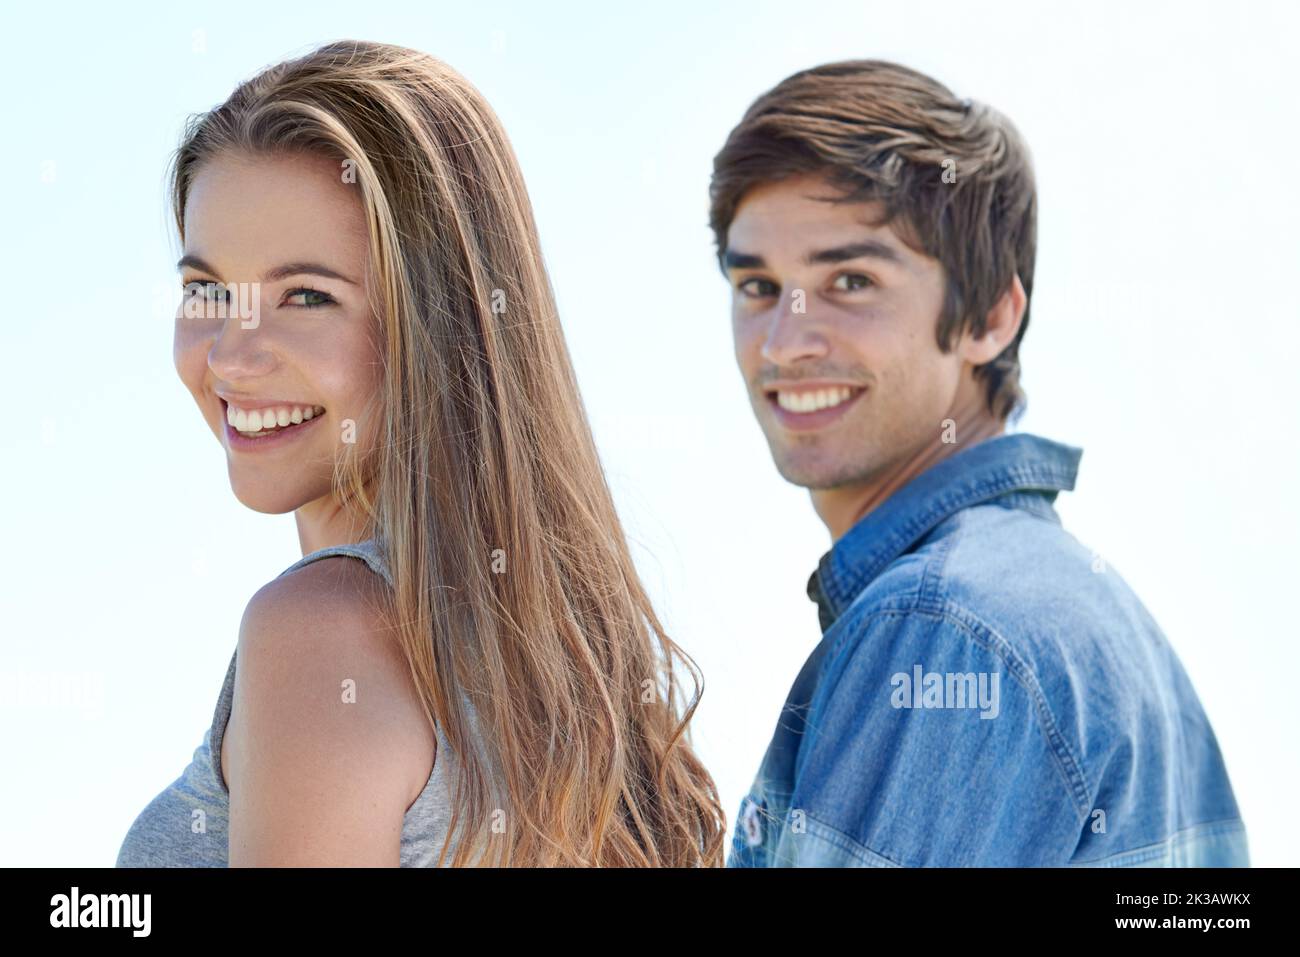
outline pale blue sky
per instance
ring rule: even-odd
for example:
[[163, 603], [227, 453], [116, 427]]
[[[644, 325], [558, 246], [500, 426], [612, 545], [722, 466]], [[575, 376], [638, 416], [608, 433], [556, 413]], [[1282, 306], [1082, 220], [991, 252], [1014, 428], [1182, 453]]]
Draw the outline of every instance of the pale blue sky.
[[[1058, 500], [1066, 526], [1128, 579], [1165, 629], [1201, 696], [1226, 756], [1258, 864], [1300, 864], [1290, 796], [1297, 792], [1300, 654], [1293, 605], [1300, 468], [1295, 432], [1300, 202], [1294, 189], [1297, 9], [1290, 3], [1087, 4], [1077, 16], [1037, 3], [659, 3], [616, 13], [603, 4], [371, 3], [136, 5], [6, 4], [0, 11], [0, 136], [7, 188], [0, 192], [0, 266], [11, 307], [0, 328], [0, 399], [11, 417], [0, 435], [0, 641], [1, 864], [110, 865], [133, 816], [185, 767], [209, 723], [246, 600], [300, 555], [292, 517], [252, 514], [232, 497], [221, 452], [170, 365], [177, 250], [164, 200], [163, 171], [186, 114], [212, 107], [258, 68], [340, 36], [401, 43], [444, 58], [480, 88], [503, 119], [526, 176], [585, 402], [643, 573], [673, 635], [701, 664], [708, 681], [695, 739], [734, 819], [795, 673], [820, 636], [803, 585], [829, 540], [802, 492], [777, 476], [732, 362], [726, 287], [714, 268], [706, 215], [711, 158], [752, 99], [791, 72], [827, 60], [871, 56], [905, 62], [1011, 115], [1034, 152], [1040, 192], [1040, 240], [1031, 325], [1022, 351], [1031, 410], [1018, 427], [1085, 448], [1077, 489]], [[43, 688], [63, 684], [71, 696], [43, 698]]]

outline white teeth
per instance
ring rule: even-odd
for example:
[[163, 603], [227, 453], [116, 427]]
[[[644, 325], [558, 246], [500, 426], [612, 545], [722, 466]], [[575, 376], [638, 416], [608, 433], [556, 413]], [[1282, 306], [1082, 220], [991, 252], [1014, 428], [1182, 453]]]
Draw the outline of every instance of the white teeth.
[[809, 391], [794, 391], [778, 390], [777, 401], [780, 407], [788, 411], [803, 413], [813, 412], [836, 406], [848, 400], [853, 394], [854, 390], [848, 387], [832, 387], [832, 388]]
[[226, 417], [229, 424], [239, 432], [247, 434], [268, 434], [278, 428], [283, 428], [301, 423], [323, 413], [325, 408], [317, 406], [288, 406], [269, 409], [245, 410], [228, 403]]

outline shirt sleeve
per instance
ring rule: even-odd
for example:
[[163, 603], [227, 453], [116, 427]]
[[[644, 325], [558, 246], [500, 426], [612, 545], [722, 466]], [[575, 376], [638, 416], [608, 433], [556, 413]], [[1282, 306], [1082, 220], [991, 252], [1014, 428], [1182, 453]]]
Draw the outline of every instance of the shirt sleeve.
[[903, 866], [1066, 866], [1077, 844], [1088, 812], [1077, 802], [1066, 771], [1069, 760], [1036, 677], [1001, 638], [944, 613], [913, 611], [874, 611], [850, 628], [832, 655], [812, 703], [797, 766], [791, 818], [819, 835], [855, 849], [864, 860], [883, 860]]

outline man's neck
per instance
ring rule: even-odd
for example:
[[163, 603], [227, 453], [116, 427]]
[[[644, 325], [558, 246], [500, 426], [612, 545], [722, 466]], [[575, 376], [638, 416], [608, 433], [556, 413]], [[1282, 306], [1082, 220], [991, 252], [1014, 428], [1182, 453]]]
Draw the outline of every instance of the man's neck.
[[994, 417], [988, 410], [979, 395], [973, 400], [967, 399], [959, 402], [946, 416], [953, 424], [945, 430], [941, 425], [934, 438], [881, 475], [865, 483], [811, 491], [814, 508], [830, 532], [833, 542], [838, 540], [859, 521], [914, 478], [941, 461], [980, 442], [1004, 433], [1005, 422]]

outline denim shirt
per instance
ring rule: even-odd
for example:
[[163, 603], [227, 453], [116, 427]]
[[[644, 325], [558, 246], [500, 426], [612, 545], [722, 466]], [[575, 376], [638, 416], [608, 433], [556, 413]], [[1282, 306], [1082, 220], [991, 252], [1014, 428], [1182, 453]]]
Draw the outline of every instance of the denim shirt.
[[1245, 829], [1213, 730], [1183, 667], [1158, 625], [1113, 567], [1063, 529], [1053, 504], [1060, 489], [1073, 489], [1082, 450], [1026, 433], [1012, 433], [979, 442], [926, 469], [860, 520], [823, 557], [808, 584], [825, 633], [794, 682], [762, 764], [737, 819], [727, 866], [1250, 866]]

